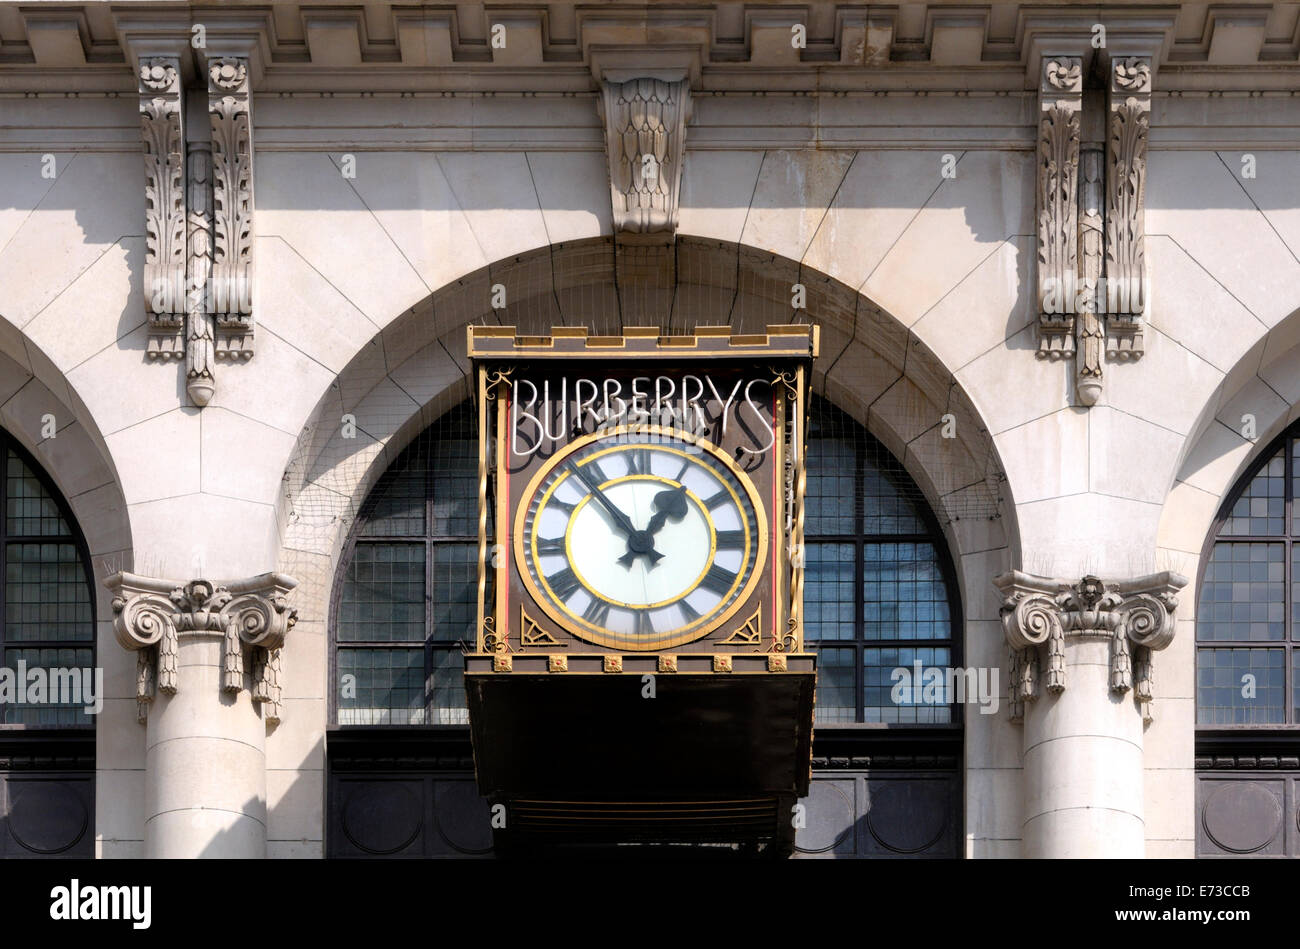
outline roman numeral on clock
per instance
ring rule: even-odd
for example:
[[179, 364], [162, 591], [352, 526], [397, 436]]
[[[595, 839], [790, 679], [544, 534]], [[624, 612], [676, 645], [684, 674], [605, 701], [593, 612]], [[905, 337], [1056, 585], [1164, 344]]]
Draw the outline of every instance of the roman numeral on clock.
[[546, 581], [555, 595], [561, 599], [566, 600], [581, 587], [581, 582], [571, 568], [565, 568], [546, 577]]
[[745, 536], [743, 531], [737, 530], [727, 530], [716, 532], [716, 542], [718, 550], [740, 550], [744, 548], [745, 542]]
[[610, 604], [603, 600], [593, 597], [591, 602], [583, 614], [583, 619], [596, 626], [603, 627], [607, 625]]
[[687, 624], [693, 623], [699, 619], [701, 614], [684, 598], [678, 601], [678, 605]]
[[730, 590], [737, 578], [738, 574], [715, 563], [711, 565], [708, 571], [700, 582], [700, 586], [721, 596], [725, 596]]
[[537, 543], [537, 549], [539, 554], [562, 554], [564, 551], [564, 537], [544, 538], [539, 537]]
[[571, 514], [577, 505], [563, 501], [553, 495], [546, 505], [549, 508], [554, 508], [562, 512], [567, 515]]
[[647, 638], [653, 636], [656, 632], [649, 611], [643, 609], [634, 611], [635, 625], [633, 634], [639, 638]]
[[638, 448], [627, 451], [624, 456], [627, 462], [629, 475], [641, 475], [650, 474], [651, 462], [651, 452], [646, 449]]
[[704, 500], [705, 507], [712, 510], [722, 505], [730, 499], [730, 493], [724, 489], [705, 499]]

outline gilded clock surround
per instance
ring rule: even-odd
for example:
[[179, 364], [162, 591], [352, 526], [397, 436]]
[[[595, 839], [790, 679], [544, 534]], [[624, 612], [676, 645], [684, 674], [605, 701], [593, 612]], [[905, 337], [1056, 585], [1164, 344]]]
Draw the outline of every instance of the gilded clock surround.
[[[809, 368], [818, 348], [816, 326], [776, 325], [765, 334], [736, 335], [726, 326], [698, 327], [686, 336], [666, 336], [652, 327], [631, 327], [618, 337], [592, 336], [582, 327], [558, 327], [548, 336], [519, 336], [508, 326], [474, 326], [467, 328], [467, 353], [475, 365], [481, 436], [479, 458], [479, 631], [475, 650], [467, 655], [467, 674], [554, 674], [547, 657], [565, 646], [568, 674], [635, 675], [668, 669], [733, 676], [811, 673], [814, 658], [804, 650], [801, 619], [804, 448]], [[699, 440], [711, 465], [719, 465], [737, 484], [755, 519], [755, 536], [746, 543], [758, 547], [752, 566], [745, 561], [724, 606], [695, 627], [683, 627], [634, 645], [627, 636], [603, 636], [552, 600], [528, 571], [525, 547], [530, 506], [556, 465], [613, 436]], [[565, 366], [598, 375], [605, 369], [631, 374], [630, 366], [647, 373], [722, 373], [724, 398], [732, 376], [743, 376], [760, 395], [770, 432], [765, 445], [737, 448], [734, 433], [724, 446], [699, 433], [637, 420], [572, 435], [538, 463], [511, 471], [511, 399], [529, 388], [529, 373], [562, 372]], [[763, 485], [752, 484], [744, 466], [766, 451]], [[729, 673], [713, 656], [735, 655]], [[512, 657], [510, 662], [493, 662], [500, 654]], [[670, 451], [672, 444], [646, 446]]]

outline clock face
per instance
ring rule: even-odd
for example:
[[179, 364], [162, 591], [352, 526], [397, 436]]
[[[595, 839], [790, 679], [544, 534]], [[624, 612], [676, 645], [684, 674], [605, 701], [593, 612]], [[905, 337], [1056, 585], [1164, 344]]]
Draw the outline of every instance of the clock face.
[[762, 567], [766, 529], [753, 485], [726, 457], [702, 441], [687, 442], [665, 430], [640, 426], [581, 438], [546, 463], [533, 480], [520, 506], [521, 530], [516, 531], [516, 553], [529, 591], [551, 618], [583, 639], [614, 649], [661, 649], [701, 638], [717, 626], [751, 595]]

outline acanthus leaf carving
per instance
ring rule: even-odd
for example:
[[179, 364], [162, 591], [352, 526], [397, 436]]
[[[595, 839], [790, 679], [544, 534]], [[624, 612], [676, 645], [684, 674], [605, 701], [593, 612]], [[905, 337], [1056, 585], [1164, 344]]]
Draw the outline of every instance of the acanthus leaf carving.
[[1144, 222], [1147, 155], [1151, 97], [1151, 69], [1149, 60], [1137, 57], [1113, 60], [1108, 109], [1106, 191], [1106, 299], [1108, 354], [1115, 358], [1136, 358], [1143, 353], [1141, 325], [1146, 303], [1144, 259]]
[[208, 65], [208, 88], [213, 172], [211, 288], [209, 294], [209, 311], [215, 319], [215, 355], [218, 360], [245, 360], [252, 357], [254, 329], [252, 299], [253, 255], [253, 157], [250, 74], [247, 60], [239, 56], [213, 59]]
[[1059, 359], [1074, 353], [1074, 323], [1077, 270], [1077, 180], [1079, 161], [1079, 114], [1082, 107], [1081, 60], [1077, 57], [1044, 58], [1040, 89], [1037, 176], [1037, 228], [1038, 250], [1039, 357]]
[[185, 314], [187, 250], [186, 243], [185, 152], [180, 61], [175, 57], [141, 58], [138, 71], [145, 182], [145, 216], [146, 254], [144, 269], [144, 291], [149, 330], [147, 354], [150, 359], [180, 359], [185, 355], [182, 337]]

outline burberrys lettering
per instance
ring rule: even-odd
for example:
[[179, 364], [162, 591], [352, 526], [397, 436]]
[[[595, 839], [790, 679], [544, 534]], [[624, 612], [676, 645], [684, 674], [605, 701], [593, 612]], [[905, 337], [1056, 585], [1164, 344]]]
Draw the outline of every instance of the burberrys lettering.
[[726, 437], [732, 427], [739, 427], [753, 442], [738, 449], [745, 455], [761, 455], [772, 449], [775, 439], [771, 423], [760, 407], [771, 403], [771, 382], [762, 378], [728, 378], [720, 385], [708, 374], [674, 377], [665, 375], [599, 379], [559, 377], [536, 381], [525, 378], [514, 381], [511, 405], [512, 453], [523, 458], [538, 452], [544, 445], [562, 443], [572, 436], [625, 425], [653, 425], [672, 430], [688, 440], [715, 432], [718, 440]]

